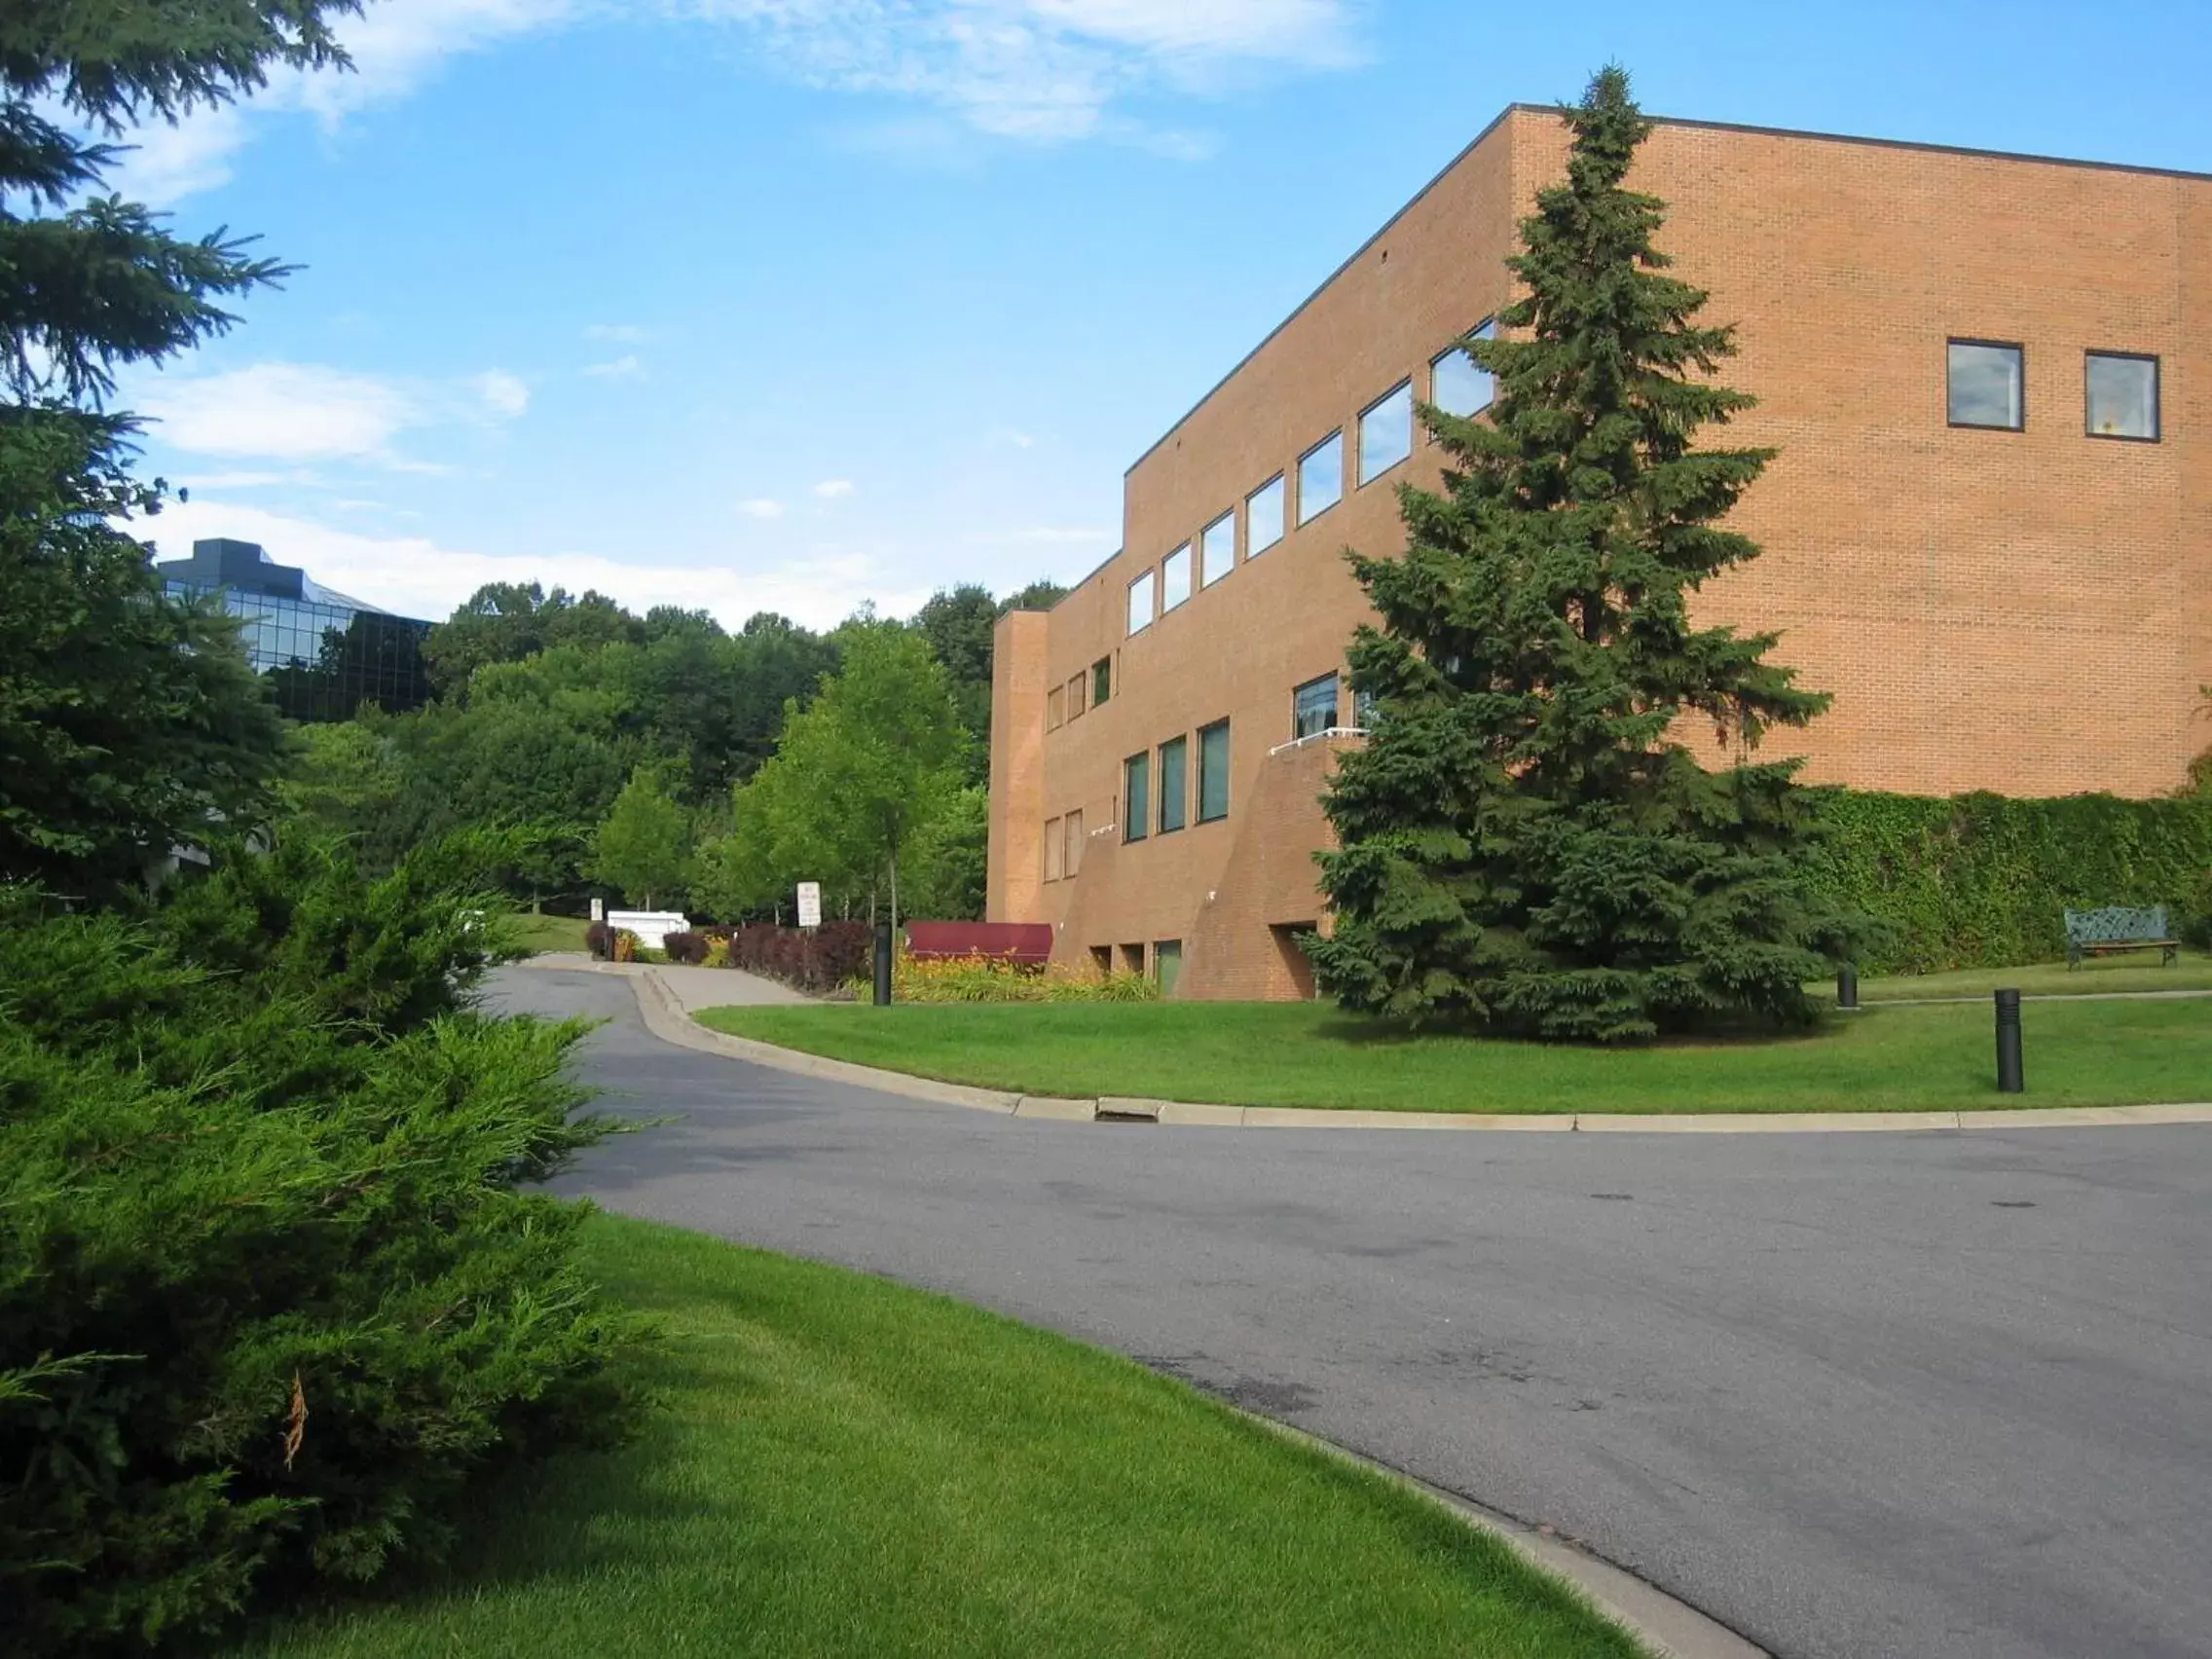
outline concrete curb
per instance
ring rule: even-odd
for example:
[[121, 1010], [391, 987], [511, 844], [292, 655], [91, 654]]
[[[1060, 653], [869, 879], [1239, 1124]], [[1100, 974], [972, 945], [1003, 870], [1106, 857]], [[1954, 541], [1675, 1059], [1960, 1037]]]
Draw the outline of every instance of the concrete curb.
[[1439, 1507], [1465, 1526], [1497, 1539], [1541, 1572], [1563, 1582], [1604, 1617], [1625, 1630], [1657, 1659], [1773, 1659], [1769, 1651], [1641, 1578], [1546, 1529], [1529, 1525], [1294, 1426], [1231, 1405], [1230, 1409], [1272, 1433], [1371, 1472]]
[[648, 1031], [677, 1046], [888, 1094], [1031, 1119], [1199, 1127], [1619, 1133], [1778, 1133], [1973, 1132], [2044, 1128], [2212, 1124], [2212, 1103], [1913, 1112], [1729, 1114], [1465, 1114], [1221, 1105], [1133, 1097], [1055, 1098], [964, 1086], [816, 1055], [709, 1030], [685, 1012], [649, 965], [548, 963], [553, 970], [612, 973], [630, 979]]

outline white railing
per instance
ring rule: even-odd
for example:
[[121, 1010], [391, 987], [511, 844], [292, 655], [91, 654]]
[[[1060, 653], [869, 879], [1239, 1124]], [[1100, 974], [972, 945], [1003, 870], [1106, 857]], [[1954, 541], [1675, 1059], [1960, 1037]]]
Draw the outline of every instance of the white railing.
[[1309, 734], [1273, 747], [1268, 753], [1270, 757], [1331, 738], [1363, 737], [1369, 735], [1368, 728], [1332, 726], [1321, 731]]

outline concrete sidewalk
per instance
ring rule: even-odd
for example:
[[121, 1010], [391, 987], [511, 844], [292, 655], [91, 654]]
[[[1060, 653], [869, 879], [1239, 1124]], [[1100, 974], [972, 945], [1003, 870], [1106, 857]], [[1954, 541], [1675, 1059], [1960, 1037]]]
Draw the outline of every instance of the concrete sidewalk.
[[680, 965], [602, 962], [581, 953], [546, 952], [521, 965], [609, 973], [627, 977], [652, 976], [671, 994], [686, 1014], [714, 1007], [793, 1005], [816, 1000], [778, 982], [735, 969], [715, 969]]

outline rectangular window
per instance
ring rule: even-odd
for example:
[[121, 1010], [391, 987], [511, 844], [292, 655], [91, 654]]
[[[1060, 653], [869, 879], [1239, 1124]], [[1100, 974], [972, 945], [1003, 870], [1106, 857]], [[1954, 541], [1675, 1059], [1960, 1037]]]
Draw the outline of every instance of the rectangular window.
[[1200, 571], [1199, 578], [1201, 587], [1211, 585], [1230, 573], [1235, 565], [1235, 516], [1233, 508], [1204, 529], [1199, 539]]
[[1150, 754], [1144, 753], [1127, 757], [1124, 762], [1124, 839], [1132, 842], [1145, 838], [1149, 830], [1150, 798]]
[[1085, 815], [1080, 809], [1067, 814], [1064, 823], [1065, 847], [1063, 865], [1065, 878], [1074, 879], [1080, 872], [1083, 851], [1086, 844], [1085, 831]]
[[1180, 830], [1187, 823], [1187, 739], [1179, 736], [1161, 745], [1159, 752], [1159, 803], [1158, 830], [1162, 834]]
[[1344, 475], [1343, 435], [1340, 429], [1301, 458], [1298, 472], [1300, 498], [1298, 504], [1298, 522], [1302, 527], [1342, 499]]
[[1148, 570], [1130, 582], [1128, 589], [1127, 633], [1132, 637], [1150, 626], [1154, 617], [1156, 572]]
[[2017, 430], [2024, 428], [2024, 353], [2021, 345], [1952, 339], [1947, 348], [1947, 419], [1950, 425]]
[[1167, 556], [1161, 567], [1161, 609], [1163, 613], [1177, 608], [1188, 601], [1193, 591], [1191, 581], [1191, 543], [1185, 543]]
[[1092, 707], [1103, 706], [1109, 699], [1112, 687], [1112, 658], [1108, 656], [1097, 660], [1092, 666], [1090, 673], [1090, 702]]
[[1079, 675], [1070, 680], [1065, 688], [1067, 718], [1071, 720], [1085, 713], [1084, 682], [1083, 677]]
[[1280, 540], [1285, 531], [1285, 478], [1278, 474], [1246, 498], [1246, 559], [1254, 558]]
[[2086, 430], [2089, 435], [2152, 441], [2159, 440], [2159, 362], [2155, 355], [2089, 350], [2085, 355], [2085, 389]]
[[1294, 692], [1293, 739], [1302, 739], [1336, 728], [1338, 709], [1338, 676], [1333, 672], [1297, 687]]
[[[1471, 417], [1485, 411], [1494, 398], [1495, 387], [1493, 373], [1479, 365], [1463, 347], [1456, 347], [1433, 360], [1430, 403], [1445, 413], [1461, 417]], [[1487, 321], [1471, 332], [1474, 339], [1489, 340], [1495, 339], [1495, 319]]]
[[1161, 997], [1173, 997], [1179, 977], [1181, 965], [1181, 940], [1161, 940], [1154, 943], [1152, 952], [1153, 976], [1158, 982]]
[[1056, 685], [1048, 690], [1046, 714], [1047, 730], [1058, 729], [1065, 721], [1065, 699], [1064, 688]]
[[1229, 808], [1230, 723], [1226, 719], [1198, 731], [1198, 819], [1202, 824], [1227, 817]]
[[1358, 481], [1363, 487], [1407, 459], [1412, 453], [1413, 420], [1413, 395], [1410, 382], [1402, 384], [1367, 409], [1360, 417], [1358, 431]]
[[1048, 882], [1061, 879], [1063, 870], [1064, 843], [1062, 819], [1056, 817], [1046, 821], [1044, 832], [1044, 880]]

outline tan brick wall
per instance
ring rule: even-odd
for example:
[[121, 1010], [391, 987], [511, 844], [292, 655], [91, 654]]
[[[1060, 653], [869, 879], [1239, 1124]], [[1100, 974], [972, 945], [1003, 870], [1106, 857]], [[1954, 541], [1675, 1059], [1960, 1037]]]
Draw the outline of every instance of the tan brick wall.
[[[2212, 180], [1670, 122], [1644, 147], [1634, 182], [1671, 203], [1661, 241], [1682, 276], [1713, 292], [1707, 318], [1738, 325], [1741, 350], [1724, 378], [1762, 400], [1727, 438], [1783, 452], [1735, 516], [1765, 555], [1700, 597], [1701, 617], [1783, 634], [1778, 655], [1835, 704], [1809, 731], [1771, 737], [1767, 753], [1803, 755], [1807, 778], [1923, 793], [2159, 793], [2212, 738], [2194, 688], [2212, 679]], [[1506, 302], [1516, 219], [1563, 166], [1566, 129], [1549, 112], [1513, 109], [1128, 471], [1123, 550], [1051, 613], [1043, 642], [1002, 658], [1001, 676], [1035, 680], [1027, 732], [995, 716], [991, 915], [1060, 922], [1060, 955], [1081, 962], [1091, 944], [1183, 940], [1185, 996], [1281, 996], [1297, 989], [1271, 927], [1313, 917], [1312, 854], [1327, 832], [1315, 801], [1329, 744], [1268, 758], [1291, 734], [1291, 687], [1336, 667], [1365, 606], [1340, 552], [1402, 546], [1393, 486], [1437, 481], [1433, 451], [1358, 489], [1351, 436], [1361, 410], [1408, 375], [1423, 396], [1430, 357]], [[1126, 584], [1336, 427], [1346, 433], [1346, 499], [1135, 636], [1124, 638]], [[1225, 717], [1233, 721], [1232, 816], [1225, 822], [1116, 847], [1123, 757]], [[1953, 430], [1945, 422], [1944, 344], [1952, 336], [2020, 341], [2026, 351], [2026, 431]], [[2140, 445], [2083, 435], [2084, 350], [2155, 352], [2161, 360], [2163, 442]], [[1045, 733], [1042, 695], [1113, 654], [1111, 700]], [[1077, 807], [1094, 832], [1079, 877], [1043, 882], [1042, 825]]]
[[994, 670], [985, 917], [991, 921], [1037, 920], [1043, 877], [1044, 721], [1050, 618], [1045, 612], [1012, 611], [998, 619], [994, 632]]

